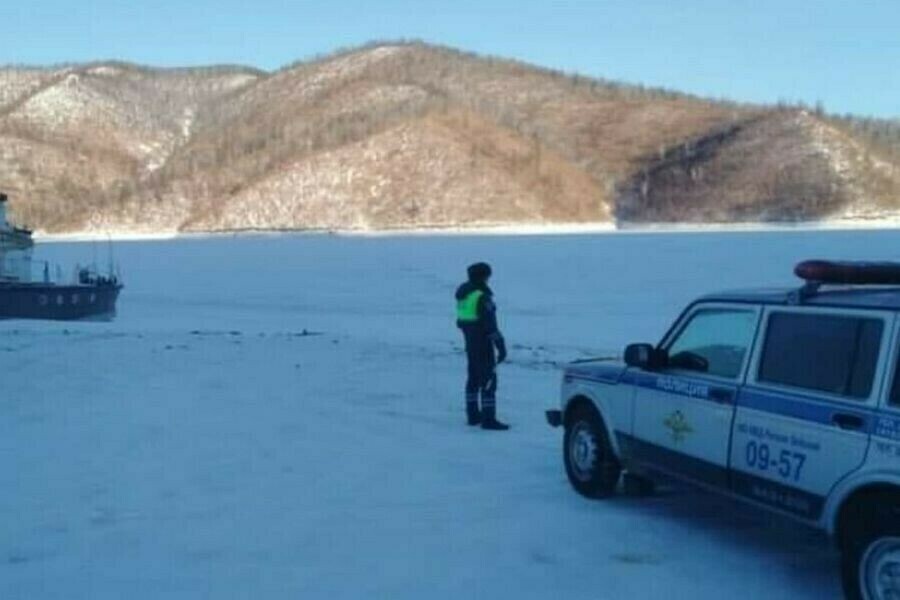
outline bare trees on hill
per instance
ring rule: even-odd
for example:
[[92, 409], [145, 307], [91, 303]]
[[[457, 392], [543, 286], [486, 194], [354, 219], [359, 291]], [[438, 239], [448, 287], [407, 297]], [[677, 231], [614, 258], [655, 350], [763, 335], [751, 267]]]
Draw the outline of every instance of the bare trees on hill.
[[[759, 161], [756, 155], [716, 162], [735, 140], [725, 140], [708, 155], [691, 154], [689, 169], [662, 166], [693, 143], [757, 117], [797, 113], [797, 106], [770, 108], [707, 100], [663, 89], [631, 85], [539, 68], [508, 59], [478, 56], [452, 49], [404, 41], [373, 44], [294, 64], [268, 75], [242, 66], [159, 70], [116, 62], [76, 65], [16, 77], [15, 90], [0, 94], [0, 186], [18, 192], [13, 209], [22, 220], [38, 228], [76, 229], [99, 215], [126, 221], [138, 218], [149, 205], [163, 214], [169, 206], [187, 205], [194, 221], [205, 222], [229, 199], [320, 155], [342, 151], [402, 127], [440, 127], [451, 133], [445, 141], [468, 150], [470, 170], [506, 178], [540, 195], [554, 216], [594, 214], [555, 205], [565, 180], [587, 176], [585, 205], [621, 204], [619, 213], [646, 217], [652, 213], [667, 221], [689, 213], [702, 201], [711, 207], [691, 214], [732, 216], [821, 214], [844, 201], [830, 191], [835, 181], [856, 177], [878, 181], [867, 189], [875, 202], [894, 193], [900, 179], [882, 166], [900, 163], [900, 122], [831, 116], [809, 107], [814, 119], [833, 124], [873, 156], [870, 167], [854, 166], [835, 180], [827, 169]], [[765, 164], [758, 187], [742, 181], [739, 200], [715, 200], [726, 194], [716, 176], [736, 169], [749, 174], [758, 164]], [[788, 149], [811, 144], [801, 129], [778, 130], [776, 142]], [[773, 131], [759, 129], [759, 144], [776, 143], [762, 139]], [[746, 152], [759, 152], [759, 147], [747, 143]]]

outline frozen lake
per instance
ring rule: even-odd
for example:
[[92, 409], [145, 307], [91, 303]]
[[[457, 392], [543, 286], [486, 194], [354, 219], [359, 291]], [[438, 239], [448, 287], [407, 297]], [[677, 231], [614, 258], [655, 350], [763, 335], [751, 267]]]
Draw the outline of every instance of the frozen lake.
[[[114, 323], [0, 322], [0, 597], [6, 599], [63, 598], [477, 598], [834, 597], [839, 594], [836, 555], [823, 537], [776, 518], [688, 490], [668, 490], [655, 498], [588, 502], [569, 489], [560, 461], [561, 432], [545, 426], [542, 410], [558, 403], [559, 363], [584, 356], [618, 354], [627, 342], [655, 341], [687, 302], [705, 292], [737, 287], [793, 285], [792, 265], [803, 258], [900, 259], [900, 233], [891, 231], [830, 231], [495, 237], [439, 236], [386, 237], [260, 236], [117, 243], [114, 250], [126, 281]], [[499, 414], [515, 428], [501, 435], [471, 430], [462, 425], [463, 364], [452, 295], [469, 263], [478, 260], [491, 262], [501, 321], [512, 353], [500, 371]], [[106, 258], [106, 244], [42, 244], [39, 255], [67, 265]]]

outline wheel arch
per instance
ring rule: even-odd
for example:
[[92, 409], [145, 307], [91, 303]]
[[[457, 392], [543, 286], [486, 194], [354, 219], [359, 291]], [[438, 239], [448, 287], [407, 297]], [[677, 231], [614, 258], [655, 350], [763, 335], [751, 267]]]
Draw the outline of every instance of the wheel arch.
[[583, 391], [578, 391], [569, 398], [566, 403], [563, 412], [563, 424], [568, 425], [570, 420], [577, 410], [584, 409], [591, 410], [596, 413], [602, 424], [606, 432], [609, 443], [613, 450], [617, 458], [621, 459], [621, 453], [612, 423], [603, 403], [599, 401], [596, 397]]
[[840, 544], [850, 524], [847, 520], [852, 518], [858, 509], [870, 502], [875, 502], [879, 498], [890, 494], [900, 499], [900, 480], [887, 478], [879, 480], [872, 480], [861, 482], [854, 487], [848, 487], [833, 502], [830, 510], [826, 509], [826, 516], [827, 520], [826, 527], [827, 532], [837, 540]]

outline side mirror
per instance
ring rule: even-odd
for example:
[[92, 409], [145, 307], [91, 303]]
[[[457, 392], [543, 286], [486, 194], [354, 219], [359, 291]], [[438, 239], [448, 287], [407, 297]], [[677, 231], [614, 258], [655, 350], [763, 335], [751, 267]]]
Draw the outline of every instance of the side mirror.
[[635, 367], [647, 370], [655, 370], [663, 368], [667, 362], [667, 356], [665, 351], [661, 350], [650, 344], [640, 343], [642, 344], [631, 344], [626, 347], [624, 355], [624, 362], [630, 367]]

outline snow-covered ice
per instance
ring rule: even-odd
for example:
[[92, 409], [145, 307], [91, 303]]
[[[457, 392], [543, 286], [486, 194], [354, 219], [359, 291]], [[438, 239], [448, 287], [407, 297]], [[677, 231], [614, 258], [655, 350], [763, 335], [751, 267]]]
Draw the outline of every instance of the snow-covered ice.
[[[699, 492], [675, 488], [649, 499], [584, 500], [570, 489], [561, 466], [561, 432], [545, 425], [543, 410], [558, 403], [559, 363], [586, 356], [618, 354], [626, 342], [656, 340], [688, 300], [720, 288], [792, 284], [791, 267], [799, 259], [812, 257], [900, 259], [897, 231], [600, 234], [595, 236], [247, 236], [116, 243], [115, 251], [127, 281], [116, 321], [107, 324], [0, 321], [0, 599], [312, 598], [825, 598], [839, 595], [836, 554], [825, 537], [787, 521]], [[511, 349], [511, 363], [500, 368], [500, 415], [515, 426], [509, 433], [485, 433], [463, 425], [460, 337], [454, 327], [452, 294], [469, 261], [492, 262], [500, 315]], [[68, 264], [92, 260], [94, 245], [61, 243], [38, 246], [39, 255]]]

